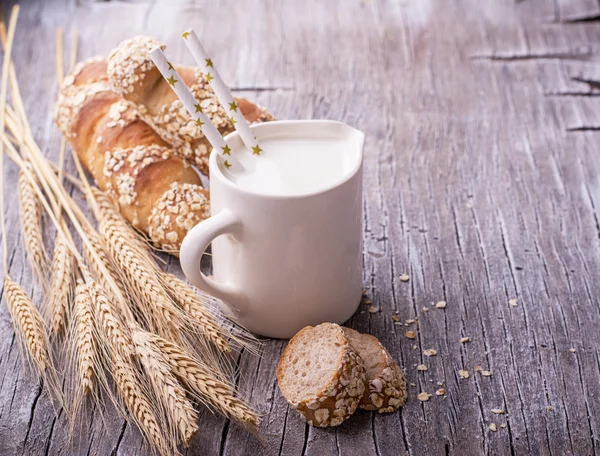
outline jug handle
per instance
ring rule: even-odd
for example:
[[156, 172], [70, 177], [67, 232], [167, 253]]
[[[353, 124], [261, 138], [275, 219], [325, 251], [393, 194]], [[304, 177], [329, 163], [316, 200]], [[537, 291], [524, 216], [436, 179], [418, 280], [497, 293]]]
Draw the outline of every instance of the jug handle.
[[201, 258], [212, 241], [218, 236], [235, 232], [241, 225], [241, 221], [229, 210], [225, 209], [198, 224], [188, 232], [181, 245], [180, 252], [180, 262], [183, 272], [193, 285], [212, 296], [221, 300], [232, 310], [239, 312], [239, 310], [232, 308], [233, 303], [238, 301], [241, 296], [239, 291], [230, 285], [216, 281], [203, 274], [200, 268]]

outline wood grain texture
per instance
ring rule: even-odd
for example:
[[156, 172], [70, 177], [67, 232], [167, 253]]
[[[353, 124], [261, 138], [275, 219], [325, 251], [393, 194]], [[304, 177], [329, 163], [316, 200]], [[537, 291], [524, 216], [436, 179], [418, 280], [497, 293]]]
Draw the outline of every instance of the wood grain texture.
[[[144, 32], [167, 42], [169, 54], [191, 64], [177, 33], [191, 26], [199, 32], [225, 79], [240, 94], [269, 107], [278, 118], [331, 118], [349, 123], [366, 132], [364, 213], [364, 285], [378, 312], [370, 314], [364, 304], [348, 325], [379, 337], [407, 370], [409, 401], [401, 412], [385, 416], [360, 412], [337, 429], [309, 428], [284, 401], [276, 385], [275, 369], [285, 341], [265, 341], [260, 359], [243, 352], [238, 358], [240, 388], [265, 417], [261, 426], [266, 445], [206, 409], [200, 412], [200, 431], [186, 455], [448, 455], [600, 455], [600, 282], [595, 278], [600, 266], [600, 158], [597, 147], [600, 136], [600, 26], [597, 0], [356, 0], [323, 2], [318, 0], [101, 2], [48, 0], [23, 2], [14, 58], [35, 134], [47, 155], [56, 160], [60, 138], [49, 114], [55, 98], [54, 41], [56, 26], [66, 27], [66, 42], [76, 27], [81, 37], [80, 58], [108, 52], [122, 39]], [[92, 412], [71, 443], [63, 415], [56, 417], [45, 394], [22, 365], [5, 305], [0, 310], [0, 455], [123, 455], [148, 454], [137, 431], [110, 410]], [[41, 300], [23, 256], [21, 233], [11, 228], [8, 235], [11, 276]], [[8, 226], [17, 227], [16, 168], [9, 165], [5, 178]], [[391, 320], [396, 312], [402, 320], [418, 318], [417, 339], [405, 338], [406, 327]], [[434, 396], [423, 404], [415, 398], [422, 390]], [[168, 269], [181, 276], [176, 259], [170, 259]], [[490, 378], [476, 372], [476, 365], [493, 372]], [[431, 303], [446, 300], [446, 310], [437, 310]], [[470, 379], [460, 379], [459, 369], [469, 370]], [[437, 357], [424, 356], [427, 348], [436, 348]], [[447, 397], [435, 396], [440, 381]], [[421, 362], [429, 367], [425, 373], [414, 369]], [[410, 274], [409, 283], [398, 281], [402, 273]], [[505, 409], [506, 415], [494, 415], [491, 409]]]

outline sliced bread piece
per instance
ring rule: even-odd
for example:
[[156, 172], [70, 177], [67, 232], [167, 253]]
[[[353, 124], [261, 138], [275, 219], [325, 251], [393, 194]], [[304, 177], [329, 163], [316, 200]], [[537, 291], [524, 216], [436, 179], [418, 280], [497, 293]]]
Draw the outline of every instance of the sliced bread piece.
[[373, 336], [360, 333], [352, 329], [343, 327], [343, 331], [354, 349], [363, 360], [365, 366], [368, 385], [359, 405], [361, 409], [370, 410], [377, 410], [381, 413], [393, 412], [406, 403], [407, 398], [406, 379], [401, 369], [378, 339]]
[[362, 361], [348, 341], [341, 327], [331, 323], [324, 323], [315, 327], [305, 327], [292, 338], [280, 359], [277, 372], [277, 378], [280, 390], [289, 403], [303, 415], [309, 424], [319, 427], [335, 426], [340, 424], [354, 413], [364, 393], [366, 384], [365, 371]]

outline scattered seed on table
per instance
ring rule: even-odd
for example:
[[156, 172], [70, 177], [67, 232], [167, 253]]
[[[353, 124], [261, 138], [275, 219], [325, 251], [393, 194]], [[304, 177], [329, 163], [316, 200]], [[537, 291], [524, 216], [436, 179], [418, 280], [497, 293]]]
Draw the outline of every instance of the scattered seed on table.
[[378, 307], [370, 306], [368, 309], [369, 312], [372, 313], [376, 313], [380, 311], [380, 309]]
[[410, 385], [412, 387], [416, 387], [416, 383], [411, 382]]
[[459, 376], [463, 379], [468, 379], [470, 376], [469, 372], [466, 370], [461, 370], [463, 369], [459, 370]]
[[433, 349], [427, 349], [423, 352], [425, 356], [436, 356], [437, 354], [437, 350]]
[[400, 318], [398, 315], [392, 315], [392, 317], [391, 317], [394, 322], [400, 322], [401, 319]]
[[518, 302], [517, 299], [514, 298], [509, 300], [509, 305], [513, 307], [514, 307], [518, 306]]
[[443, 386], [443, 382], [438, 381], [437, 384], [437, 386], [441, 386], [439, 387]]
[[413, 331], [410, 330], [405, 332], [405, 336], [410, 339], [415, 339], [417, 334], [415, 333], [417, 332]]
[[576, 352], [575, 348], [571, 348], [570, 347], [569, 352], [574, 353]]
[[431, 395], [426, 392], [422, 392], [417, 395], [418, 400], [423, 402], [428, 401]]
[[505, 411], [502, 409], [491, 409], [491, 411], [492, 413], [501, 415], [505, 414]]
[[422, 307], [424, 308], [422, 309], [424, 312], [428, 312], [430, 310], [426, 307]]
[[400, 277], [400, 281], [404, 282], [408, 282], [410, 278], [407, 274], [402, 274]]
[[414, 319], [408, 319], [405, 321], [405, 325], [408, 325], [413, 324], [417, 321]]
[[413, 345], [412, 349], [413, 347], [413, 350], [417, 350], [417, 345]]
[[500, 427], [502, 428], [506, 428], [506, 424], [501, 424]]
[[492, 423], [489, 425], [489, 429], [494, 432], [498, 431], [497, 430], [497, 428], [496, 424]]
[[427, 366], [423, 364], [420, 364], [415, 368], [419, 371], [427, 371], [428, 369], [428, 367]]
[[444, 309], [446, 306], [446, 301], [440, 301], [436, 303], [435, 306], [438, 309]]
[[477, 372], [481, 372], [483, 370], [482, 366], [478, 365], [475, 366], [475, 371]]
[[470, 337], [462, 337], [460, 340], [460, 342], [464, 344], [465, 343], [467, 343], [471, 341]]
[[480, 372], [482, 376], [488, 377], [493, 375], [492, 374], [490, 371], [486, 370], [481, 370]]
[[441, 396], [445, 395], [445, 390], [442, 388], [441, 388], [437, 390], [436, 393], [437, 396]]

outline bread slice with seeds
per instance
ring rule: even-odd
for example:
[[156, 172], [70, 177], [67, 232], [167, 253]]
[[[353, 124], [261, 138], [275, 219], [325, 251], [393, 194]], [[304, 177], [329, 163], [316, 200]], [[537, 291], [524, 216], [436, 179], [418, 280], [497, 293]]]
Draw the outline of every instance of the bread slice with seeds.
[[393, 412], [406, 403], [407, 398], [406, 381], [403, 373], [399, 366], [392, 358], [386, 349], [376, 337], [366, 334], [362, 334], [352, 329], [343, 327], [343, 331], [350, 343], [359, 356], [363, 359], [366, 371], [367, 387], [359, 405], [361, 409], [370, 410], [376, 410], [380, 413]]
[[280, 390], [289, 403], [303, 415], [309, 424], [319, 427], [335, 426], [340, 424], [354, 413], [365, 391], [365, 370], [362, 360], [353, 349], [340, 326], [330, 323], [324, 323], [315, 327], [305, 327], [291, 339], [279, 362], [277, 373], [277, 377]]

